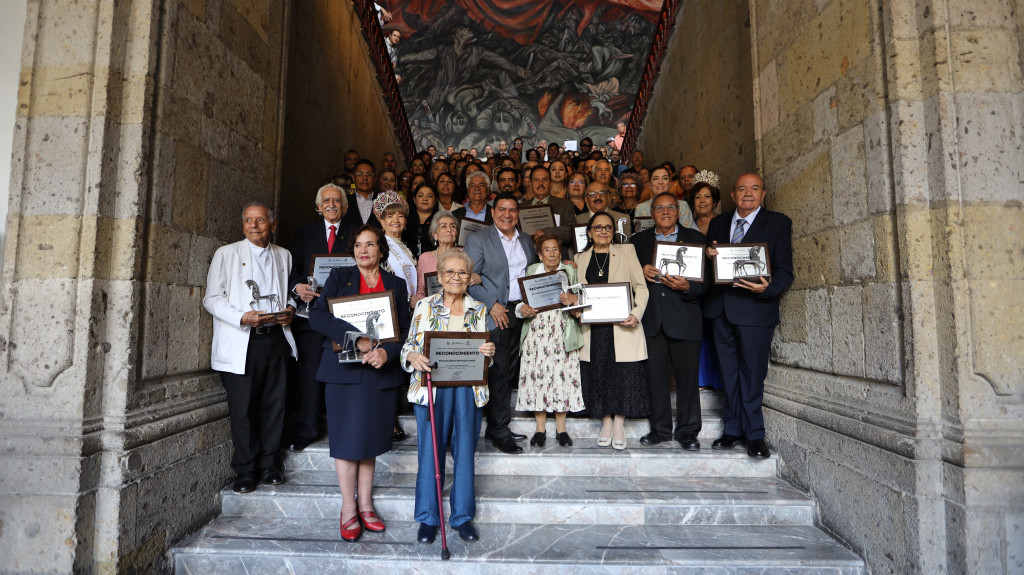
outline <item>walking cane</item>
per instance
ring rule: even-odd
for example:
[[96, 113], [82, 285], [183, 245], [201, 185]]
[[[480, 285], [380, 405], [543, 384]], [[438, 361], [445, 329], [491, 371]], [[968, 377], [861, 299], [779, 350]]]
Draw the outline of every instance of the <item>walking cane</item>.
[[[440, 526], [442, 545], [441, 558], [446, 561], [450, 559], [450, 552], [447, 546], [444, 515], [442, 489], [437, 443], [434, 414], [433, 392], [430, 372], [425, 372], [428, 392], [428, 401], [434, 464], [435, 468], [435, 479], [437, 492], [440, 522]], [[437, 367], [437, 363], [433, 362], [427, 366], [431, 369]]]

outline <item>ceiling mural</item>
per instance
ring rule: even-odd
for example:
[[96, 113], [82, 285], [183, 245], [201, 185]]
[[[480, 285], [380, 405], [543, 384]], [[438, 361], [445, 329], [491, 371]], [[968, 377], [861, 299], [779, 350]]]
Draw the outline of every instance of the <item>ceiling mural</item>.
[[400, 30], [404, 37], [397, 50], [399, 83], [417, 150], [429, 146], [479, 149], [521, 136], [528, 145], [579, 140], [588, 135], [598, 146], [616, 134], [616, 123], [629, 117], [662, 2], [649, 0], [406, 0], [391, 10], [394, 19], [384, 27]]

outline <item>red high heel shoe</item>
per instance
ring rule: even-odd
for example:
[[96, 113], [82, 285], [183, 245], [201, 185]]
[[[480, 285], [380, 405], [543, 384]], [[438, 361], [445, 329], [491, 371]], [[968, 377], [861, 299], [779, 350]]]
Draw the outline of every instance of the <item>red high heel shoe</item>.
[[346, 522], [342, 523], [340, 526], [340, 534], [342, 539], [349, 542], [356, 542], [362, 534], [362, 525], [357, 514]]
[[372, 532], [379, 533], [384, 532], [387, 528], [380, 518], [376, 515], [374, 511], [360, 511], [358, 514], [362, 524], [365, 529]]

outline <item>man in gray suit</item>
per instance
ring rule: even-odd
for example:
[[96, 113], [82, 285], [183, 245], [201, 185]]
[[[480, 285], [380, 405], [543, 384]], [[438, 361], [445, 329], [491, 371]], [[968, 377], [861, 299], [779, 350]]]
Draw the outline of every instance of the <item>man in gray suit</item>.
[[532, 171], [530, 176], [534, 194], [532, 199], [523, 202], [523, 206], [544, 205], [550, 205], [555, 219], [555, 226], [545, 228], [534, 233], [532, 239], [535, 240], [545, 234], [553, 234], [561, 240], [563, 257], [567, 257], [573, 246], [573, 235], [571, 226], [575, 221], [575, 209], [570, 200], [550, 195], [550, 171], [542, 165], [538, 165]]
[[512, 383], [518, 379], [522, 320], [515, 316], [514, 309], [522, 299], [517, 278], [525, 276], [527, 266], [538, 261], [531, 239], [517, 230], [519, 203], [513, 194], [502, 193], [495, 198], [493, 210], [494, 225], [472, 235], [468, 239], [465, 251], [474, 261], [474, 274], [469, 291], [470, 295], [485, 304], [490, 312], [486, 322], [497, 350], [488, 374], [490, 399], [487, 405], [487, 428], [485, 436], [500, 450], [510, 454], [521, 453], [522, 449], [515, 441], [525, 439], [525, 435], [513, 434], [509, 428], [512, 410], [511, 401]]

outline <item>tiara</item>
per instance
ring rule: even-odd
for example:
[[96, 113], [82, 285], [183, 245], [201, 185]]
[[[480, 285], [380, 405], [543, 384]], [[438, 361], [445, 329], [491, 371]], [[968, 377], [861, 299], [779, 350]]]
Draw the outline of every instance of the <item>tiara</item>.
[[719, 188], [719, 176], [708, 170], [702, 170], [694, 177], [693, 182], [695, 185], [699, 183], [707, 183], [715, 188]]

